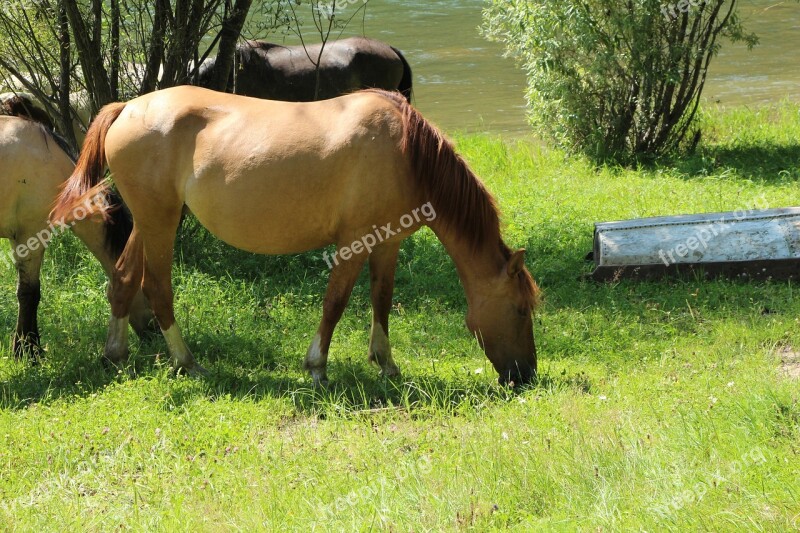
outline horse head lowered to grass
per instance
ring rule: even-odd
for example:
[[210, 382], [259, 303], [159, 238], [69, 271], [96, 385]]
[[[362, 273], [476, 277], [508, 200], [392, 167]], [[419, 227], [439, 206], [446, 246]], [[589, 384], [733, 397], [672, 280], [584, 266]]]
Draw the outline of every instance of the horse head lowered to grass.
[[[13, 341], [14, 354], [19, 357], [26, 353], [36, 360], [40, 352], [40, 340], [37, 313], [41, 296], [40, 285], [40, 273], [45, 250], [53, 236], [62, 230], [72, 229], [100, 262], [109, 275], [118, 255], [111, 244], [117, 240], [113, 236], [116, 231], [125, 231], [125, 216], [121, 210], [113, 214], [114, 220], [104, 226], [99, 216], [76, 220], [74, 225], [64, 226], [47, 223], [48, 214], [64, 183], [74, 169], [68, 146], [52, 129], [46, 114], [29, 100], [13, 96], [4, 100], [0, 108], [0, 216], [0, 237], [11, 240], [12, 250], [0, 256], [0, 268], [15, 268], [18, 275], [17, 297], [19, 306], [17, 323]], [[131, 323], [139, 334], [145, 332], [153, 316], [140, 293], [134, 302]]]
[[387, 335], [396, 264], [401, 241], [425, 224], [431, 228], [453, 259], [466, 293], [469, 309], [466, 322], [504, 382], [525, 383], [536, 375], [536, 355], [532, 327], [532, 312], [539, 290], [524, 265], [524, 250], [511, 251], [501, 239], [498, 212], [492, 196], [438, 130], [421, 116], [399, 93], [371, 90], [320, 102], [294, 103], [253, 99], [185, 86], [151, 93], [131, 101], [105, 106], [91, 127], [76, 168], [51, 215], [51, 220], [68, 220], [75, 206], [108, 186], [103, 180], [106, 163], [135, 223], [115, 272], [111, 289], [112, 315], [104, 356], [117, 363], [127, 357], [127, 328], [130, 300], [141, 285], [163, 330], [174, 365], [189, 371], [200, 371], [175, 322], [171, 276], [174, 241], [183, 210], [187, 207], [212, 234], [235, 247], [261, 254], [291, 254], [336, 244], [320, 325], [304, 360], [316, 383], [326, 381], [327, 358], [333, 332], [365, 262], [369, 261], [373, 315], [368, 357], [388, 376], [398, 375]]

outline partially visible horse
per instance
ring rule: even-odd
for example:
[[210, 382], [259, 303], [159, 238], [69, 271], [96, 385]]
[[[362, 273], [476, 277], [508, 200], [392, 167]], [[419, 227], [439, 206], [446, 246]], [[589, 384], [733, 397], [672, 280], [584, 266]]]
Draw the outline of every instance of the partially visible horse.
[[51, 131], [56, 130], [50, 117], [47, 113], [37, 102], [34, 96], [28, 93], [5, 92], [0, 94], [0, 115], [15, 116], [27, 118], [40, 123], [46, 128]]
[[[29, 113], [32, 119], [42, 123], [51, 130], [55, 129], [52, 119], [45, 109], [40, 100], [33, 95], [22, 90], [12, 90], [12, 91], [0, 93], [0, 106], [4, 102], [14, 99], [19, 103], [14, 105], [25, 108]], [[71, 93], [70, 98], [71, 103], [74, 113], [71, 123], [73, 134], [78, 146], [82, 143], [86, 131], [86, 127], [89, 123], [91, 114], [88, 94], [84, 91], [76, 91]]]
[[336, 244], [322, 319], [304, 362], [316, 383], [325, 381], [330, 340], [365, 261], [369, 261], [373, 314], [369, 356], [389, 377], [400, 373], [391, 355], [388, 322], [400, 242], [424, 225], [430, 226], [454, 261], [466, 293], [469, 309], [466, 322], [504, 382], [529, 382], [537, 372], [531, 313], [539, 291], [524, 265], [524, 250], [511, 251], [501, 238], [498, 212], [493, 198], [448, 141], [398, 93], [373, 90], [308, 104], [253, 99], [187, 86], [153, 92], [128, 102], [106, 105], [90, 127], [79, 161], [50, 218], [68, 220], [76, 205], [109, 186], [102, 180], [107, 163], [119, 192], [133, 215], [134, 227], [112, 281], [112, 319], [105, 355], [116, 362], [127, 357], [128, 302], [142, 286], [162, 329], [174, 364], [190, 371], [200, 371], [175, 322], [171, 276], [175, 235], [185, 207], [216, 236], [235, 247], [261, 254], [292, 254]]
[[[288, 46], [258, 41], [246, 41], [238, 45], [235, 54], [234, 68], [229, 79], [227, 91], [242, 95], [266, 99], [289, 101], [309, 101], [327, 99], [353, 92], [361, 89], [374, 88], [400, 91], [410, 103], [413, 89], [412, 71], [406, 59], [399, 50], [383, 42], [362, 37], [352, 37], [326, 44], [321, 58], [319, 94], [315, 96], [317, 72], [315, 64], [320, 54], [321, 44]], [[210, 88], [216, 73], [216, 58], [210, 58], [201, 65], [198, 76], [198, 86]]]
[[[0, 267], [16, 268], [18, 275], [17, 295], [19, 306], [17, 323], [13, 339], [13, 352], [18, 357], [27, 352], [34, 359], [40, 354], [40, 337], [38, 327], [37, 312], [40, 299], [40, 271], [45, 250], [52, 236], [65, 226], [48, 224], [48, 214], [64, 183], [75, 168], [67, 143], [53, 131], [46, 114], [29, 99], [14, 96], [4, 98], [0, 107], [0, 213], [0, 237], [11, 240], [12, 251], [0, 256]], [[104, 226], [97, 215], [75, 223], [71, 228], [101, 263], [105, 271], [110, 275], [120, 251], [111, 246], [118, 238], [113, 237], [115, 232], [125, 233], [126, 225], [123, 210], [116, 210], [113, 223]], [[132, 324], [140, 335], [148, 329], [152, 314], [143, 297], [140, 293], [133, 303]]]

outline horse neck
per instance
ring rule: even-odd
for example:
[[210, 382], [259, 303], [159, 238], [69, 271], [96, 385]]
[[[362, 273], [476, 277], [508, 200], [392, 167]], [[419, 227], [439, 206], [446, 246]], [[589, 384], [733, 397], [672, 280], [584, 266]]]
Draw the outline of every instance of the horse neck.
[[498, 233], [497, 239], [487, 239], [480, 245], [476, 247], [466, 237], [451, 229], [434, 226], [430, 226], [442, 243], [454, 263], [467, 297], [468, 305], [472, 305], [478, 288], [497, 277], [504, 267], [506, 261], [500, 251], [500, 238]]
[[100, 217], [96, 215], [88, 219], [77, 222], [72, 229], [76, 236], [80, 239], [93, 255], [101, 264], [106, 274], [110, 276], [116, 263], [116, 260], [109, 251], [105, 242], [105, 229]]

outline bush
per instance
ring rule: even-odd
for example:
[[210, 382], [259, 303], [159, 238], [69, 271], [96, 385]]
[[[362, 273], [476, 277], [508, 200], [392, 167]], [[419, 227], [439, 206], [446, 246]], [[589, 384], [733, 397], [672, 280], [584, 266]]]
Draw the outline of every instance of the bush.
[[710, 61], [719, 49], [718, 37], [725, 36], [754, 46], [757, 37], [745, 33], [738, 18], [736, 0], [682, 0], [675, 5], [656, 0], [493, 0], [484, 13], [484, 32], [491, 38], [504, 42], [510, 54], [520, 60], [527, 72], [529, 85], [527, 96], [533, 125], [563, 146], [583, 152], [597, 159], [626, 163], [663, 154], [695, 145], [700, 137], [694, 121]]

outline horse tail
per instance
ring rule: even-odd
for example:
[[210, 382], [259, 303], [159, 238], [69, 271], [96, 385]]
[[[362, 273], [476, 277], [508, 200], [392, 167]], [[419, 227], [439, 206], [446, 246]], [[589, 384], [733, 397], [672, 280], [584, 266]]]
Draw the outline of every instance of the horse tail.
[[392, 46], [391, 47], [403, 64], [403, 74], [397, 90], [403, 94], [408, 102], [411, 103], [413, 94], [413, 81], [412, 70], [408, 62], [400, 50]]
[[132, 229], [132, 222], [120, 196], [110, 189], [110, 183], [104, 179], [106, 163], [105, 141], [108, 131], [125, 108], [126, 103], [113, 103], [104, 107], [93, 121], [87, 133], [82, 150], [74, 171], [64, 185], [50, 214], [50, 221], [60, 226], [73, 224], [97, 213], [101, 214], [104, 220], [107, 248], [117, 256], [122, 252]]

